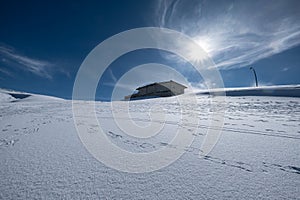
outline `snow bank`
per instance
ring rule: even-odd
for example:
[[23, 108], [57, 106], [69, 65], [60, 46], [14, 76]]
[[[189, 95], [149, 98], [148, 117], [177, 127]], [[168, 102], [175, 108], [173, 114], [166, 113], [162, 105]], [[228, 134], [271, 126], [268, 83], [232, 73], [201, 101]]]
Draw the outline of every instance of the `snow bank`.
[[[284, 85], [280, 86], [272, 86], [252, 87], [231, 88], [225, 88], [224, 90], [226, 94], [226, 96], [273, 96], [294, 97], [300, 97], [300, 85]], [[222, 90], [216, 89], [215, 89], [210, 92], [207, 90], [197, 92], [198, 95], [205, 95], [209, 94], [213, 95], [216, 93], [220, 92]]]

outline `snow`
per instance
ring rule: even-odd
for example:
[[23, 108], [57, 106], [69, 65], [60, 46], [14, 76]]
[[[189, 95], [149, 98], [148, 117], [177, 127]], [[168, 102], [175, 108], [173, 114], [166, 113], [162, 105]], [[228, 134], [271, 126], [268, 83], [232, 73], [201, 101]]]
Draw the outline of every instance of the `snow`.
[[[300, 97], [300, 85], [278, 85], [276, 86], [270, 86], [250, 87], [230, 88], [225, 88], [225, 92], [227, 96], [274, 96], [295, 97]], [[223, 91], [218, 89], [214, 89], [209, 91], [207, 90], [202, 90], [198, 91], [197, 95], [203, 94], [207, 94], [211, 93], [213, 94], [221, 91]]]
[[27, 102], [32, 101], [34, 102], [39, 101], [43, 101], [41, 102], [56, 100], [63, 100], [63, 99], [56, 97], [48, 96], [44, 95], [34, 94], [22, 92], [10, 90], [2, 89], [0, 87], [0, 103], [9, 102], [16, 102], [23, 101], [21, 102], [29, 101]]
[[[189, 106], [190, 95], [182, 95], [185, 100], [185, 105], [178, 104], [176, 97], [162, 98], [134, 101], [130, 102], [130, 113], [134, 122], [141, 126], [149, 123], [148, 111], [155, 104], [162, 106], [167, 112], [167, 119], [163, 130], [155, 137], [141, 139], [130, 136], [122, 132], [114, 122], [109, 102], [96, 102], [96, 113], [99, 121], [108, 137], [113, 143], [122, 148], [134, 152], [150, 152], [164, 147], [174, 149], [179, 147], [170, 145], [171, 140], [174, 136], [184, 106], [183, 114], [189, 115], [196, 110], [200, 112], [200, 122], [198, 131], [194, 134], [196, 139], [191, 146], [184, 149], [184, 155], [167, 167], [148, 173], [126, 173], [108, 167], [94, 158], [83, 145], [78, 136], [75, 128], [72, 110], [72, 102], [68, 100], [26, 93], [28, 97], [21, 99], [17, 99], [10, 95], [13, 91], [1, 90], [0, 95], [0, 199], [299, 199], [300, 193], [299, 187], [300, 183], [300, 99], [295, 97], [245, 96], [227, 97], [224, 127], [210, 127], [210, 97], [206, 95], [197, 95], [198, 107]], [[208, 128], [223, 129], [221, 137], [214, 149], [205, 158], [199, 158], [199, 150]], [[116, 102], [116, 108], [121, 108], [125, 102]], [[153, 119], [154, 123], [163, 123], [162, 121]], [[19, 94], [25, 93], [13, 92]]]

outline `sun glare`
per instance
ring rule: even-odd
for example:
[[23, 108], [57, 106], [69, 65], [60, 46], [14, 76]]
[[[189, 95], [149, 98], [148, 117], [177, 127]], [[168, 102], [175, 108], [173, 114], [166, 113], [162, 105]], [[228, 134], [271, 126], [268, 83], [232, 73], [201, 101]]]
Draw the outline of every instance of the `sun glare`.
[[212, 43], [210, 39], [206, 37], [196, 37], [198, 38], [194, 38], [194, 40], [202, 49], [205, 53], [202, 52], [197, 48], [195, 46], [186, 44], [182, 45], [189, 54], [189, 58], [195, 61], [199, 61], [204, 59], [207, 58], [207, 53], [209, 56], [213, 56], [211, 54], [213, 50], [212, 45]]
[[197, 37], [193, 39], [195, 40], [197, 44], [199, 44], [204, 51], [209, 54], [213, 51], [213, 42], [209, 37], [205, 37], [201, 36], [203, 37]]

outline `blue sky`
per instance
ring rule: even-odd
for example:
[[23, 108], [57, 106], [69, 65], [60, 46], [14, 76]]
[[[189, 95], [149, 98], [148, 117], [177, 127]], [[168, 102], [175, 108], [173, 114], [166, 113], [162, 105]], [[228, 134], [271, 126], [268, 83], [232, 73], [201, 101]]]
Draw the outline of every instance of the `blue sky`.
[[[29, 92], [45, 94], [67, 98], [71, 98], [73, 85], [76, 74], [81, 64], [90, 51], [102, 41], [120, 32], [135, 28], [152, 26], [170, 28], [186, 34], [193, 38], [211, 57], [219, 69], [226, 87], [236, 87], [253, 86], [254, 80], [249, 67], [253, 66], [257, 72], [260, 85], [300, 84], [300, 2], [296, 0], [266, 1], [249, 1], [245, 0], [237, 1], [218, 1], [214, 0], [206, 1], [191, 0], [187, 1], [182, 0], [172, 1], [122, 0], [118, 1], [66, 1], [62, 2], [58, 1], [1, 1], [0, 6], [0, 87]], [[205, 84], [190, 64], [175, 56], [170, 53], [151, 49], [134, 51], [122, 56], [113, 62], [99, 82], [97, 93], [97, 99], [109, 100], [115, 84], [124, 74], [139, 65], [147, 63], [160, 63], [173, 67], [187, 79], [191, 88], [203, 88]], [[141, 85], [149, 82], [173, 79], [177, 79], [176, 75], [167, 71], [151, 70], [137, 70], [126, 84], [124, 88], [124, 94]], [[140, 80], [147, 80], [143, 84]]]

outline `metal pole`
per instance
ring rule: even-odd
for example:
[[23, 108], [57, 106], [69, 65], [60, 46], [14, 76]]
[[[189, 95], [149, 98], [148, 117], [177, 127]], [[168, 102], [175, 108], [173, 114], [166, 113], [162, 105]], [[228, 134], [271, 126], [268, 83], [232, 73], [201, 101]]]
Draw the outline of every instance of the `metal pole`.
[[252, 67], [250, 67], [250, 70], [252, 70], [254, 74], [256, 85], [257, 88], [258, 86], [258, 82], [256, 72], [254, 68]]

